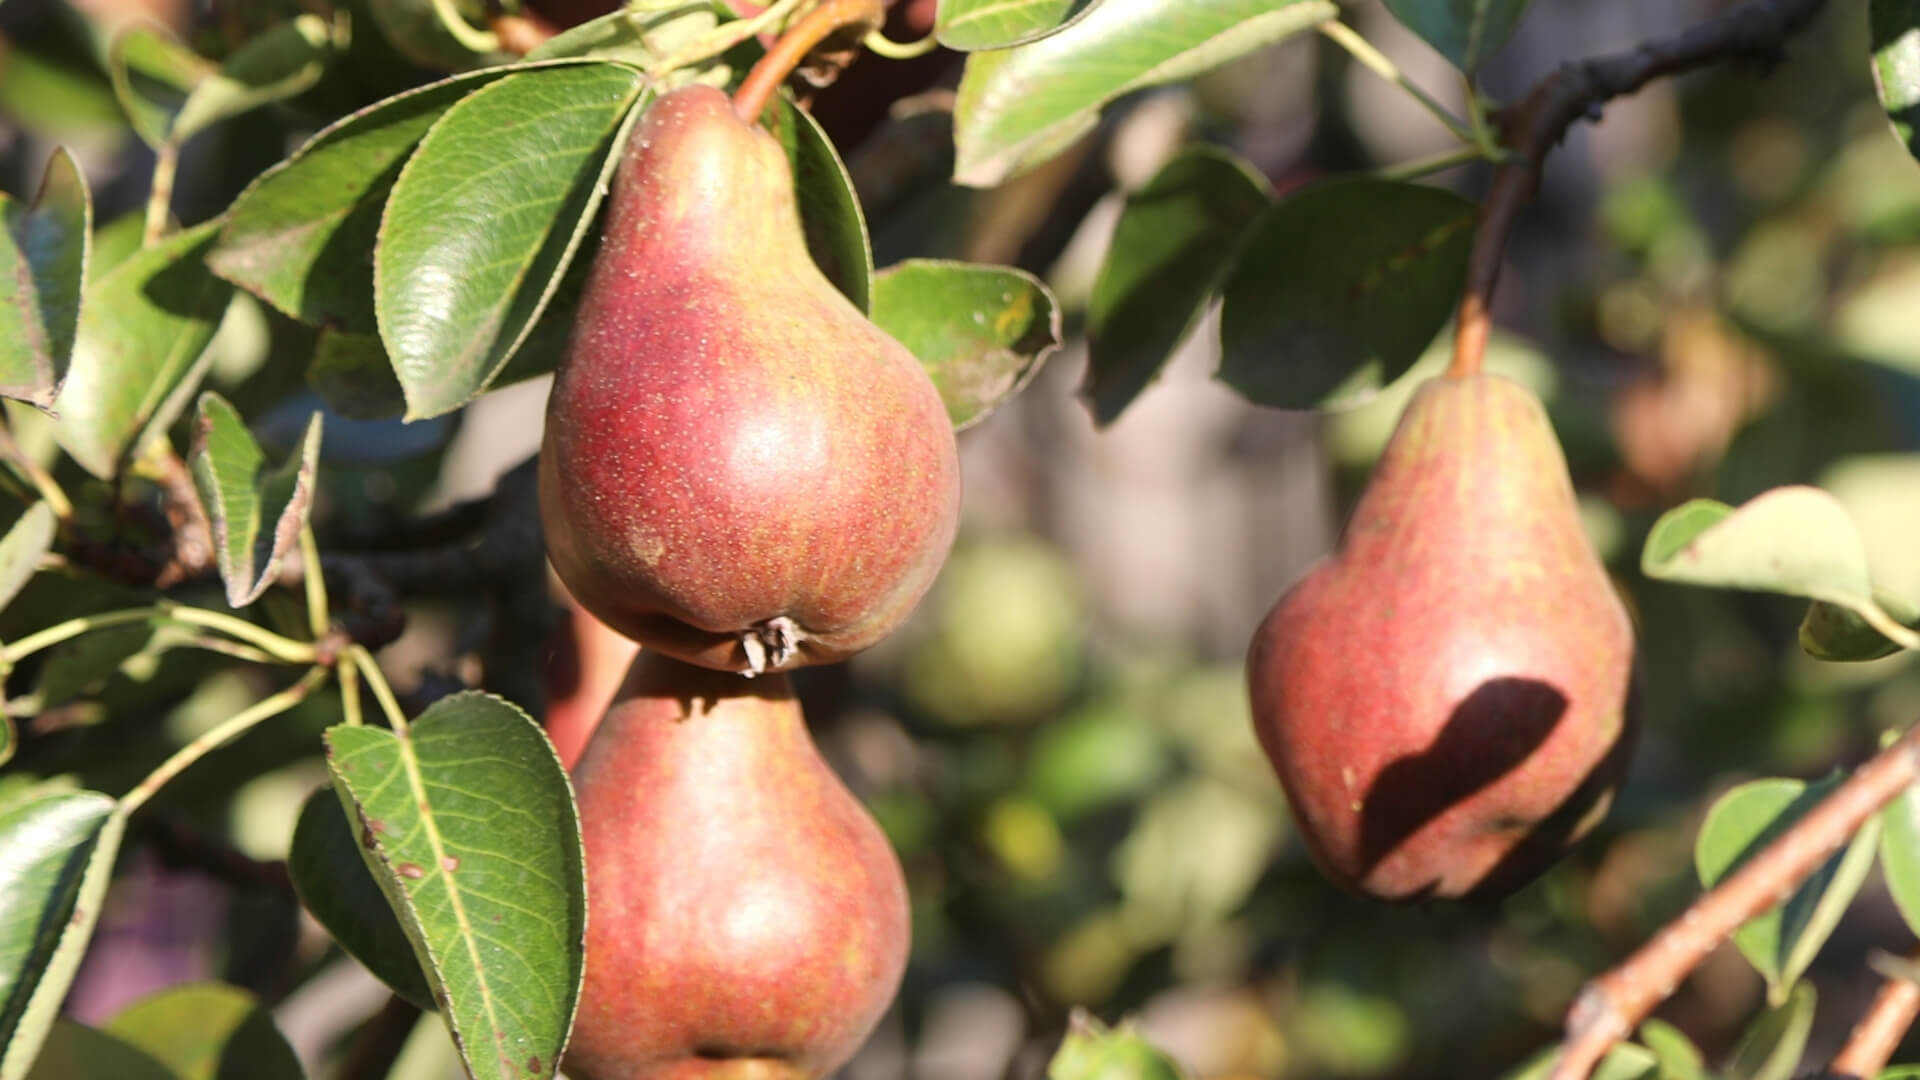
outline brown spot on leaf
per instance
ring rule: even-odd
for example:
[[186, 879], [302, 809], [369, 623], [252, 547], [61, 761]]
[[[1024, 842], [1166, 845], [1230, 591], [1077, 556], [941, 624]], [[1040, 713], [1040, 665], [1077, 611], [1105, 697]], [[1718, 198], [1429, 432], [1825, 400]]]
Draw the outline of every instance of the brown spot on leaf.
[[527, 1063], [527, 1070], [533, 1074], [538, 1074], [542, 1072], [542, 1064], [541, 1060], [537, 1055], [529, 1056]]
[[460, 864], [460, 859], [456, 856], [443, 856], [440, 861], [442, 867], [446, 872], [451, 873], [457, 870]]
[[400, 876], [416, 880], [424, 877], [426, 872], [421, 866], [410, 862], [403, 862], [397, 865], [396, 871]]

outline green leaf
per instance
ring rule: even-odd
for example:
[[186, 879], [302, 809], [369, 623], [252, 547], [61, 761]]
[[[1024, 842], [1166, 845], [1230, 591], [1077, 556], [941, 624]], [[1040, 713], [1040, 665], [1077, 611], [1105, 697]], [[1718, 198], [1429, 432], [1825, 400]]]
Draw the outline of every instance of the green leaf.
[[1882, 825], [1880, 863], [1888, 890], [1910, 929], [1920, 936], [1920, 785], [1915, 785], [1887, 806], [1880, 816]]
[[1398, 21], [1426, 41], [1463, 72], [1472, 73], [1508, 40], [1527, 6], [1527, 0], [1385, 0], [1385, 5]]
[[1061, 317], [1057, 303], [1043, 284], [1027, 273], [1012, 268], [927, 260], [907, 260], [881, 273], [875, 283], [872, 320], [918, 357], [938, 388], [956, 430], [975, 425], [1032, 380], [1047, 356], [1061, 344]]
[[[1858, 662], [1879, 659], [1901, 651], [1902, 647], [1875, 628], [1860, 614], [1851, 609], [1823, 601], [1813, 601], [1803, 619], [1798, 634], [1802, 649], [1814, 658], [1834, 662]], [[1873, 601], [1895, 622], [1911, 630], [1920, 631], [1920, 606], [1911, 605], [1901, 598], [1875, 587]]]
[[1336, 4], [1320, 0], [1104, 0], [1066, 30], [1023, 46], [968, 55], [955, 107], [956, 182], [973, 186], [992, 186], [1045, 160], [1094, 127], [1103, 105], [1133, 90], [1185, 79], [1338, 16]]
[[1671, 1024], [1657, 1018], [1644, 1021], [1639, 1029], [1640, 1038], [1655, 1058], [1658, 1080], [1708, 1080], [1703, 1054], [1686, 1035]]
[[1915, 135], [1920, 126], [1920, 0], [1869, 0], [1869, 17], [1872, 60], [1871, 68], [1878, 93], [1896, 134], [1913, 155], [1920, 156], [1920, 136]]
[[144, 621], [98, 629], [61, 644], [49, 652], [41, 667], [32, 696], [19, 704], [36, 712], [62, 705], [96, 687], [118, 670], [126, 661], [148, 649], [153, 642], [158, 628], [157, 623]]
[[1722, 1074], [1725, 1080], [1792, 1080], [1804, 1051], [1813, 1024], [1816, 993], [1812, 985], [1803, 983], [1794, 987], [1786, 1002], [1762, 1014], [1742, 1036]]
[[114, 800], [97, 792], [54, 791], [12, 803], [0, 812], [0, 895], [8, 899], [0, 908], [0, 1080], [19, 1080], [27, 1074], [70, 986], [95, 925], [124, 830], [125, 818], [116, 812]]
[[564, 772], [543, 732], [522, 711], [503, 700], [470, 691], [434, 703], [403, 735], [370, 726], [335, 726], [326, 732], [329, 767], [371, 870], [405, 929], [468, 1068], [478, 1080], [505, 1080], [552, 1068], [563, 1049], [581, 983], [585, 917], [584, 875], [577, 813]]
[[321, 413], [313, 413], [297, 451], [277, 468], [267, 468], [265, 454], [238, 412], [217, 393], [202, 393], [189, 461], [195, 484], [212, 524], [216, 554], [229, 606], [237, 609], [252, 604], [277, 577], [284, 557], [298, 544], [301, 530], [308, 521], [321, 438]]
[[1442, 188], [1365, 177], [1320, 184], [1283, 199], [1266, 212], [1242, 242], [1241, 255], [1223, 287], [1221, 379], [1255, 404], [1300, 409], [1354, 404], [1404, 374], [1424, 352], [1450, 316], [1464, 284], [1476, 207]]
[[371, 254], [377, 238], [382, 210], [401, 168], [430, 127], [458, 100], [507, 73], [501, 68], [458, 76], [389, 98], [324, 128], [283, 162], [266, 171], [243, 190], [229, 209], [227, 222], [208, 261], [217, 274], [306, 324], [365, 334], [376, 332]]
[[81, 309], [81, 292], [85, 280], [91, 225], [91, 199], [84, 176], [68, 150], [58, 147], [48, 163], [38, 192], [30, 207], [0, 194], [0, 210], [7, 226], [0, 236], [0, 260], [6, 267], [0, 274], [0, 394], [45, 408], [53, 402], [68, 371]]
[[44, 502], [37, 502], [28, 508], [0, 540], [0, 610], [9, 603], [37, 570], [40, 560], [50, 548], [55, 534], [56, 520], [51, 507]]
[[794, 174], [796, 199], [810, 255], [826, 277], [862, 312], [871, 311], [873, 280], [872, 254], [865, 219], [849, 173], [829, 138], [811, 115], [782, 96], [777, 107], [766, 112], [767, 127], [785, 150]]
[[322, 788], [309, 797], [301, 811], [292, 838], [287, 867], [302, 904], [344, 949], [400, 996], [428, 1011], [435, 1007], [434, 994], [415, 957], [408, 938], [361, 855], [337, 794]]
[[134, 23], [120, 31], [109, 48], [108, 67], [113, 89], [135, 132], [151, 147], [157, 148], [168, 141], [175, 119], [193, 91], [215, 68], [156, 25]]
[[486, 389], [534, 325], [591, 222], [617, 158], [611, 151], [633, 117], [645, 84], [638, 72], [613, 64], [586, 64], [515, 72], [463, 98], [436, 121], [396, 181], [381, 224], [374, 268], [375, 302], [380, 334], [406, 394], [409, 419], [432, 417], [458, 408]]
[[939, 0], [933, 33], [942, 45], [963, 52], [1006, 48], [1040, 39], [1072, 25], [1094, 8], [1100, 0]]
[[[1733, 936], [1738, 948], [1768, 982], [1770, 1003], [1781, 1005], [1833, 931], [1872, 867], [1880, 823], [1875, 818], [1792, 892], [1783, 903], [1746, 923]], [[1695, 863], [1701, 882], [1710, 889], [1800, 819], [1841, 783], [1843, 777], [1835, 776], [1811, 785], [1799, 780], [1779, 778], [1759, 780], [1740, 785], [1721, 797], [1710, 811], [1696, 838]]]
[[208, 982], [175, 987], [144, 997], [121, 1011], [103, 1029], [163, 1064], [180, 1080], [300, 1080], [305, 1075], [295, 1054], [271, 1017], [249, 993], [232, 986]]
[[1771, 592], [1825, 601], [1855, 612], [1882, 634], [1910, 648], [1920, 647], [1920, 636], [1905, 630], [1876, 603], [1864, 544], [1845, 506], [1827, 492], [1808, 486], [1791, 485], [1770, 490], [1735, 509], [1710, 500], [1694, 500], [1660, 517], [1649, 534], [1642, 553], [1642, 572], [1655, 579], [1713, 587]]
[[328, 22], [315, 15], [300, 15], [247, 41], [214, 72], [191, 89], [173, 120], [170, 139], [183, 143], [193, 135], [218, 122], [268, 104], [293, 98], [318, 82], [338, 43]]
[[66, 1020], [58, 1020], [51, 1028], [26, 1080], [179, 1080], [175, 1073], [143, 1051], [109, 1034]]
[[1223, 148], [1196, 145], [1175, 158], [1139, 191], [1129, 194], [1092, 292], [1087, 317], [1089, 360], [1083, 392], [1098, 425], [1108, 425], [1146, 388], [1202, 315], [1234, 262], [1250, 224], [1272, 203], [1269, 184], [1250, 164]]
[[210, 275], [204, 262], [221, 224], [216, 220], [173, 235], [136, 253], [90, 286], [80, 320], [72, 367], [56, 406], [62, 418], [56, 429], [62, 445], [88, 472], [109, 480], [151, 435], [164, 430], [186, 405], [204, 372], [206, 349], [232, 294], [232, 286]]
[[143, 211], [136, 209], [123, 213], [93, 231], [86, 265], [84, 287], [90, 290], [98, 279], [119, 266], [142, 248], [145, 224]]
[[[693, 44], [717, 28], [723, 18], [733, 20], [734, 13], [716, 0], [690, 0], [651, 12], [630, 6], [603, 15], [561, 32], [527, 53], [525, 59], [531, 61], [569, 57], [592, 58], [619, 61], [647, 70]], [[710, 61], [678, 69], [661, 79], [661, 89], [669, 88], [692, 75], [705, 82], [718, 78], [722, 84], [730, 73], [728, 66]]]
[[1111, 1030], [1083, 1010], [1076, 1009], [1071, 1017], [1068, 1031], [1047, 1069], [1047, 1080], [1180, 1080], [1183, 1074], [1176, 1065], [1139, 1034], [1133, 1022], [1123, 1022]]

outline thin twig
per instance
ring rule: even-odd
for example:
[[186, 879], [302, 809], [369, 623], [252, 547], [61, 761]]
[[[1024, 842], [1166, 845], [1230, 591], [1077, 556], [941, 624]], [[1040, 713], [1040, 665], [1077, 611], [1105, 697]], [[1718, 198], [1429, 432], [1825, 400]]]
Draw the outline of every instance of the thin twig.
[[1479, 370], [1490, 330], [1490, 305], [1508, 235], [1518, 211], [1536, 192], [1544, 159], [1576, 121], [1597, 117], [1606, 101], [1635, 92], [1656, 77], [1671, 75], [1723, 60], [1745, 60], [1764, 67], [1779, 61], [1785, 40], [1805, 27], [1826, 5], [1826, 0], [1751, 0], [1671, 38], [1643, 43], [1633, 51], [1566, 63], [1538, 83], [1501, 118], [1502, 144], [1511, 156], [1496, 173], [1482, 206], [1457, 327], [1452, 374], [1469, 374]]
[[1618, 966], [1587, 984], [1569, 1011], [1562, 1054], [1551, 1080], [1584, 1080], [1601, 1058], [1677, 988], [1680, 982], [1741, 925], [1781, 903], [1871, 817], [1920, 779], [1920, 722], [1862, 766], [1799, 821], [1668, 924]]
[[[1831, 1062], [1827, 1074], [1828, 1080], [1862, 1080], [1879, 1075], [1920, 1013], [1920, 983], [1905, 975], [1895, 974], [1888, 977], [1866, 1013], [1853, 1028], [1844, 1046]], [[1908, 954], [1909, 960], [1920, 962], [1920, 948]]]

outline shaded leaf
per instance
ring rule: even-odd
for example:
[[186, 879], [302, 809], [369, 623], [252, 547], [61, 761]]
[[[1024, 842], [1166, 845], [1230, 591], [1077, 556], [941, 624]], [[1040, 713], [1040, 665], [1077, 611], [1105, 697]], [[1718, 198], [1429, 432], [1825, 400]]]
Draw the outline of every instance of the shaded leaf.
[[[1770, 1003], [1780, 1006], [1827, 940], [1872, 867], [1879, 831], [1877, 818], [1857, 832], [1847, 846], [1827, 860], [1779, 905], [1744, 924], [1733, 936], [1742, 953], [1768, 981]], [[1698, 833], [1695, 849], [1696, 870], [1704, 886], [1711, 888], [1764, 848], [1835, 789], [1844, 778], [1837, 776], [1813, 784], [1782, 778], [1753, 781], [1734, 788], [1715, 803]]]
[[1814, 1017], [1816, 994], [1812, 984], [1803, 983], [1794, 987], [1787, 1001], [1758, 1017], [1742, 1036], [1722, 1074], [1723, 1080], [1791, 1080], [1803, 1055]]
[[36, 712], [62, 705], [96, 687], [120, 668], [128, 659], [145, 651], [155, 638], [157, 625], [151, 621], [105, 627], [88, 633], [60, 645], [48, 653], [41, 667], [32, 696], [23, 704]]
[[8, 900], [0, 909], [0, 1080], [19, 1080], [27, 1074], [65, 998], [97, 920], [125, 824], [112, 799], [96, 792], [56, 790], [12, 803], [0, 812], [0, 894]]
[[48, 163], [38, 193], [30, 206], [0, 194], [6, 229], [0, 239], [0, 323], [0, 393], [44, 408], [52, 403], [68, 371], [78, 325], [89, 250], [92, 201], [83, 175], [69, 151], [58, 147]]
[[1197, 145], [1174, 159], [1141, 189], [1128, 196], [1092, 292], [1087, 317], [1089, 360], [1083, 393], [1099, 426], [1111, 423], [1154, 378], [1206, 309], [1235, 259], [1251, 222], [1271, 204], [1270, 188], [1263, 176], [1243, 159], [1222, 148]]
[[26, 1080], [172, 1080], [180, 1080], [174, 1072], [143, 1051], [107, 1033], [66, 1020], [58, 1020], [51, 1028]]
[[1649, 577], [1688, 584], [1779, 593], [1830, 602], [1857, 613], [1880, 632], [1908, 647], [1920, 647], [1920, 636], [1904, 630], [1875, 602], [1864, 544], [1845, 507], [1831, 495], [1817, 488], [1794, 485], [1771, 489], [1736, 509], [1710, 500], [1693, 500], [1663, 515], [1650, 531], [1643, 550], [1642, 569]]
[[378, 336], [322, 329], [318, 334], [314, 353], [307, 371], [307, 383], [329, 408], [349, 419], [370, 420], [397, 418], [405, 413], [404, 394]]
[[234, 200], [209, 263], [217, 274], [306, 324], [368, 334], [375, 332], [372, 256], [384, 205], [402, 166], [433, 123], [459, 99], [506, 74], [501, 68], [458, 76], [392, 97], [345, 118], [320, 131], [284, 161], [259, 176]]
[[1316, 185], [1273, 204], [1243, 240], [1240, 255], [1223, 288], [1220, 378], [1252, 402], [1273, 407], [1302, 409], [1355, 403], [1398, 378], [1416, 362], [1447, 321], [1463, 287], [1476, 207], [1462, 197], [1436, 187], [1365, 177]]
[[206, 349], [232, 294], [232, 287], [209, 273], [203, 261], [221, 227], [217, 220], [180, 232], [137, 252], [90, 286], [81, 316], [72, 367], [56, 406], [62, 417], [57, 429], [62, 446], [88, 471], [103, 479], [110, 479], [151, 434], [164, 429], [186, 405], [204, 372]]
[[962, 51], [1000, 49], [1039, 39], [1069, 26], [1091, 11], [1100, 0], [939, 0], [933, 33], [943, 46]]
[[486, 389], [538, 319], [593, 217], [616, 161], [614, 136], [630, 123], [645, 83], [637, 72], [610, 63], [517, 71], [466, 96], [437, 120], [399, 174], [381, 223], [374, 268], [375, 304], [381, 337], [405, 392], [410, 420], [434, 416], [457, 409]]
[[1398, 21], [1426, 41], [1462, 71], [1472, 73], [1508, 40], [1527, 6], [1527, 0], [1385, 0], [1385, 5]]
[[957, 430], [976, 424], [1027, 384], [1062, 340], [1061, 317], [1057, 303], [1042, 282], [1018, 269], [931, 260], [909, 260], [883, 271], [875, 281], [873, 321], [918, 356], [939, 390]]
[[433, 992], [414, 955], [411, 944], [362, 857], [338, 796], [329, 789], [318, 789], [304, 804], [293, 834], [288, 861], [289, 874], [302, 903], [344, 950], [401, 996], [428, 1011], [435, 1007]]
[[1872, 57], [1871, 69], [1879, 96], [1896, 134], [1913, 154], [1920, 157], [1920, 138], [1915, 135], [1920, 126], [1920, 0], [1868, 0], [1869, 20]]
[[109, 49], [108, 68], [114, 92], [135, 131], [151, 147], [157, 148], [168, 141], [175, 119], [191, 93], [215, 68], [154, 24], [130, 23], [116, 35]]
[[300, 15], [247, 41], [220, 65], [220, 69], [196, 84], [181, 103], [172, 123], [170, 139], [180, 143], [215, 123], [264, 105], [293, 97], [318, 83], [336, 46], [333, 28], [317, 15]]
[[107, 1033], [142, 1051], [167, 1067], [178, 1080], [300, 1080], [305, 1075], [293, 1051], [271, 1018], [250, 993], [222, 983], [208, 982], [172, 987], [140, 999], [117, 1014], [103, 1027]]
[[[1614, 1046], [1596, 1067], [1591, 1075], [1593, 1080], [1667, 1080], [1659, 1074], [1659, 1066], [1654, 1054], [1645, 1048], [1629, 1043]], [[1560, 1049], [1557, 1045], [1541, 1050], [1521, 1065], [1503, 1076], [1503, 1080], [1548, 1080], [1560, 1056]]]
[[1336, 5], [1322, 0], [1103, 0], [1067, 29], [1023, 46], [968, 55], [955, 106], [956, 182], [973, 186], [991, 186], [1046, 159], [1094, 126], [1103, 105], [1130, 91], [1184, 79], [1337, 16]]
[[781, 96], [776, 107], [766, 112], [768, 128], [785, 150], [794, 173], [796, 199], [809, 252], [826, 277], [864, 313], [872, 310], [872, 254], [862, 209], [843, 161], [816, 119]]
[[[1902, 647], [1875, 628], [1859, 613], [1849, 608], [1824, 601], [1813, 601], [1801, 623], [1798, 635], [1803, 650], [1817, 659], [1838, 662], [1858, 662], [1879, 659], [1901, 651]], [[1920, 631], [1920, 606], [1912, 606], [1894, 595], [1875, 588], [1872, 595], [1875, 603], [1895, 622], [1911, 630]]]
[[1920, 935], [1920, 785], [1915, 785], [1887, 806], [1880, 816], [1882, 825], [1880, 863], [1888, 890], [1908, 926], [1916, 935]]
[[585, 893], [578, 818], [564, 772], [543, 732], [523, 712], [503, 700], [470, 691], [434, 703], [403, 735], [373, 727], [336, 726], [327, 730], [328, 764], [369, 866], [406, 931], [469, 1070], [480, 1080], [519, 1079], [536, 1059], [549, 1069], [564, 1046], [582, 975]]
[[55, 532], [56, 520], [51, 508], [46, 502], [37, 502], [28, 508], [0, 540], [0, 610], [8, 604], [37, 570], [40, 560], [50, 549]]
[[278, 467], [268, 469], [265, 454], [238, 412], [217, 393], [202, 393], [188, 464], [212, 526], [215, 550], [229, 606], [242, 609], [259, 597], [278, 575], [283, 558], [294, 549], [308, 519], [321, 439], [321, 416], [316, 411], [308, 422], [298, 450]]

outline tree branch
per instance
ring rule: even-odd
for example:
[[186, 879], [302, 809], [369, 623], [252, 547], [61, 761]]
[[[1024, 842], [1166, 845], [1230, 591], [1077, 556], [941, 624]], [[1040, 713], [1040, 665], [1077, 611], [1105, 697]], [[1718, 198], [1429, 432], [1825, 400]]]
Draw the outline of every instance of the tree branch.
[[[1906, 973], [1893, 973], [1887, 978], [1867, 1012], [1853, 1028], [1845, 1044], [1829, 1065], [1827, 1080], [1868, 1080], [1881, 1072], [1920, 1013], [1920, 983]], [[1908, 954], [1909, 961], [1920, 962], [1920, 948]]]
[[1606, 101], [1635, 92], [1651, 80], [1728, 59], [1766, 69], [1782, 59], [1784, 42], [1805, 27], [1826, 5], [1826, 0], [1748, 0], [1721, 15], [1673, 37], [1645, 43], [1629, 52], [1566, 63], [1541, 81], [1501, 116], [1502, 144], [1511, 156], [1496, 172], [1482, 207], [1457, 324], [1453, 374], [1469, 374], [1480, 369], [1490, 328], [1491, 302], [1508, 236], [1518, 211], [1536, 193], [1545, 157], [1580, 118], [1598, 118]]
[[1864, 764], [1810, 812], [1669, 923], [1618, 966], [1587, 984], [1569, 1010], [1563, 1052], [1551, 1080], [1583, 1080], [1607, 1052], [1626, 1036], [1738, 927], [1782, 902], [1871, 817], [1920, 779], [1920, 723], [1915, 723], [1902, 737]]

